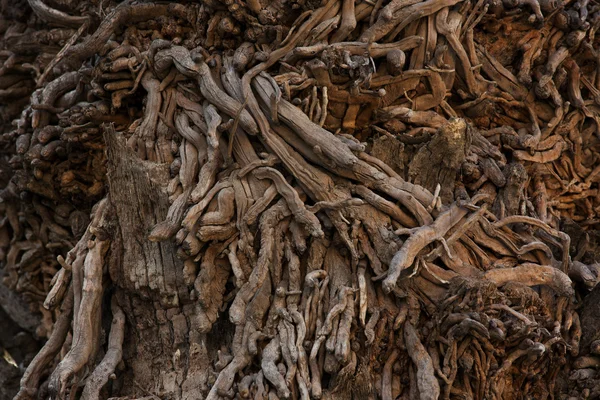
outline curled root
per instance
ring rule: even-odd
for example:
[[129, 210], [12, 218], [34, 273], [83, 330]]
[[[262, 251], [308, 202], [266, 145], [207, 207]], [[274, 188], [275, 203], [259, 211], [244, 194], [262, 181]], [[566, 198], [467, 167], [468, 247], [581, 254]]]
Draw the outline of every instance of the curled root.
[[111, 304], [113, 319], [110, 332], [107, 351], [103, 359], [90, 376], [87, 381], [82, 394], [82, 399], [90, 400], [99, 399], [101, 389], [108, 381], [110, 377], [114, 372], [117, 365], [121, 360], [122, 356], [122, 349], [125, 331], [124, 329], [125, 321], [125, 315], [117, 303], [115, 298], [113, 297]]

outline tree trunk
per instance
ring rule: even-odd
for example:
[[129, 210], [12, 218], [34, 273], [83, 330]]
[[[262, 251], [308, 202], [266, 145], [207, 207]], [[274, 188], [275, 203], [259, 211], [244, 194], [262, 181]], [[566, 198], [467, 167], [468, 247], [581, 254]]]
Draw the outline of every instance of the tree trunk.
[[[168, 165], [143, 162], [125, 147], [125, 141], [110, 128], [106, 132], [108, 171], [108, 191], [115, 213], [116, 225], [115, 234], [117, 239], [114, 250], [118, 259], [109, 264], [111, 281], [118, 283], [115, 294], [121, 303], [131, 330], [127, 344], [123, 349], [124, 359], [130, 370], [124, 377], [122, 395], [135, 394], [142, 388], [160, 397], [183, 399], [203, 398], [208, 388], [209, 361], [216, 356], [216, 342], [209, 346], [206, 334], [197, 332], [195, 308], [183, 278], [183, 262], [177, 258], [173, 246], [164, 242], [152, 242], [147, 239], [148, 233], [156, 224], [166, 218], [169, 205], [166, 189], [169, 179]], [[208, 347], [213, 347], [209, 358]]]

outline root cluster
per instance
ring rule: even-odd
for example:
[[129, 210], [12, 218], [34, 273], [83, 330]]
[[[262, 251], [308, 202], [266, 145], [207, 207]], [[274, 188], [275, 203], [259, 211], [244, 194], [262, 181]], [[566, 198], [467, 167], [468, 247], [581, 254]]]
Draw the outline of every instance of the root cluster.
[[[422, 2], [329, 0], [321, 2], [206, 1], [198, 4], [109, 2], [97, 13], [82, 6], [74, 17], [39, 0], [28, 1], [34, 14], [18, 17], [33, 25], [43, 22], [69, 27], [52, 30], [5, 29], [0, 56], [0, 98], [28, 97], [2, 109], [14, 122], [14, 130], [4, 126], [2, 161], [13, 173], [3, 181], [0, 244], [4, 285], [44, 305], [45, 322], [37, 333], [49, 340], [25, 371], [17, 399], [30, 399], [41, 393], [61, 399], [80, 394], [87, 400], [121, 394], [106, 383], [119, 378], [119, 367], [130, 363], [123, 351], [126, 329], [136, 330], [123, 297], [132, 296], [174, 314], [181, 312], [189, 329], [186, 372], [178, 387], [180, 398], [325, 399], [370, 398], [475, 399], [552, 398], [560, 393], [590, 395], [600, 352], [598, 342], [580, 349], [581, 325], [577, 305], [600, 278], [600, 268], [594, 263], [600, 171], [597, 154], [600, 101], [600, 60], [596, 51], [597, 6], [580, 0], [574, 3], [429, 0]], [[233, 339], [220, 350], [203, 382], [198, 353], [205, 336], [226, 320], [231, 324]], [[149, 188], [130, 178], [130, 187], [120, 186], [129, 173], [155, 182], [168, 174], [168, 181], [154, 192], [168, 200], [164, 210], [134, 209]], [[51, 44], [45, 57], [32, 57], [25, 44], [41, 36]], [[147, 233], [141, 226], [129, 239], [122, 226], [151, 220]], [[172, 248], [178, 262], [163, 263]], [[122, 214], [130, 195], [132, 215]], [[109, 307], [112, 320], [102, 323]]]

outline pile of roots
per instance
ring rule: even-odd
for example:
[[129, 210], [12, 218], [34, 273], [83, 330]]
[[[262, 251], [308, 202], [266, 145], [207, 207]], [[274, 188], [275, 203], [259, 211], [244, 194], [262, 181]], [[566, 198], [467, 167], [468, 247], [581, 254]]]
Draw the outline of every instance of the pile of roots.
[[[535, 0], [450, 0], [204, 1], [195, 3], [29, 0], [28, 5], [3, 3], [0, 80], [2, 130], [0, 251], [2, 284], [20, 295], [27, 329], [49, 339], [24, 372], [17, 399], [81, 397], [87, 399], [153, 394], [172, 398], [311, 399], [506, 399], [599, 396], [600, 341], [580, 344], [582, 332], [578, 306], [600, 279], [600, 265], [594, 263], [598, 238], [600, 162], [600, 51], [594, 34], [600, 25], [599, 6], [586, 0], [558, 2]], [[129, 361], [122, 351], [125, 332], [136, 336], [136, 309], [123, 300], [129, 295], [161, 309], [176, 329], [175, 315], [182, 315], [190, 346], [178, 348], [171, 367], [184, 363], [173, 390], [163, 386], [140, 388], [118, 384]], [[202, 365], [201, 346], [217, 327], [231, 331], [214, 361]]]

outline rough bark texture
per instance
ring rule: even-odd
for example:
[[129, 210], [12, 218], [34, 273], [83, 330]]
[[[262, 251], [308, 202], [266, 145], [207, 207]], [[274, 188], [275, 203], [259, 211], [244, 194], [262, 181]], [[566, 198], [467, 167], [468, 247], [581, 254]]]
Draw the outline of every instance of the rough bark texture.
[[0, 399], [386, 399], [565, 399], [600, 398], [599, 265], [600, 165], [600, 52], [595, 34], [600, 22], [600, 7], [591, 1], [399, 0], [205, 0], [198, 2], [30, 0], [0, 2], [0, 323]]

